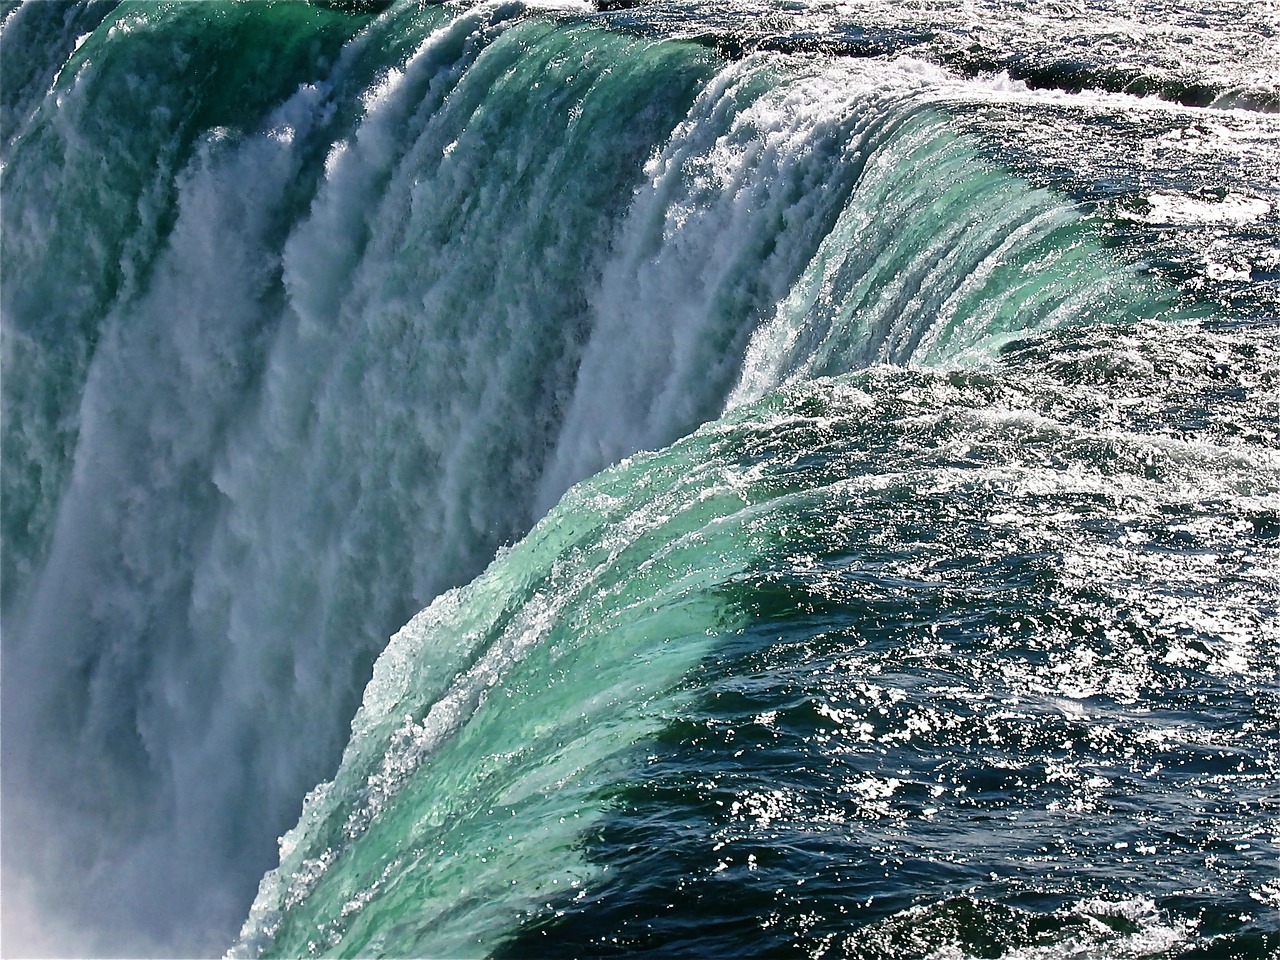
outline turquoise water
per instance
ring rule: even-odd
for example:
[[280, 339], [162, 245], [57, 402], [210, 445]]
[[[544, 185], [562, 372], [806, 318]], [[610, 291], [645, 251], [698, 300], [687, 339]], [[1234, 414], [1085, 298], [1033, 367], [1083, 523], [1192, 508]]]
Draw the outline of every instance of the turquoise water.
[[3, 155], [3, 869], [6, 955], [355, 956], [1267, 957], [1280, 948], [1276, 821], [1280, 366], [1276, 320], [1280, 202], [1274, 26], [1250, 4], [1207, 7], [718, 5], [209, 3], [7, 3], [0, 10]]

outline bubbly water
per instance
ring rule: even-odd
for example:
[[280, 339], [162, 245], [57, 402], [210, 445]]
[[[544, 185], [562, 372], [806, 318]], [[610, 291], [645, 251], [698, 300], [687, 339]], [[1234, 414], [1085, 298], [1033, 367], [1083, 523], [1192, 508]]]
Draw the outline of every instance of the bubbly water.
[[0, 3], [3, 373], [3, 950], [6, 955], [313, 956], [1271, 957], [1280, 951], [1280, 323], [1280, 19], [1266, 2], [787, 2], [681, 3], [131, 2]]

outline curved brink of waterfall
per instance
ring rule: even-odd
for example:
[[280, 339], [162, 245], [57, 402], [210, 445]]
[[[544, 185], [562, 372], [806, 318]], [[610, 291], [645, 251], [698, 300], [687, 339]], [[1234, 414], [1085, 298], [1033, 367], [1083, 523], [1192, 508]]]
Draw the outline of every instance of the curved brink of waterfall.
[[[765, 42], [571, 5], [125, 4], [7, 4], [3, 14], [4, 765], [5, 924], [32, 949], [197, 954], [223, 948], [265, 874], [233, 955], [525, 955], [552, 941], [560, 952], [735, 955], [743, 943], [892, 957], [927, 948], [976, 951], [996, 929], [1005, 948], [1116, 949], [1217, 937], [1264, 946], [1278, 929], [1251, 810], [1264, 803], [1274, 592], [1276, 335], [1236, 260], [1209, 245], [1203, 279], [1154, 242], [1197, 218], [1265, 244], [1275, 211], [1260, 195], [1159, 193], [1105, 202], [993, 147], [992, 131], [1030, 111], [1077, 111], [1006, 77], [974, 76], [909, 32], [887, 33], [853, 59], [813, 54], [809, 42]], [[1204, 134], [1195, 110], [1108, 97], [1097, 111]], [[1210, 881], [1197, 872], [1215, 819], [1229, 817], [1242, 845]], [[1171, 885], [1118, 897], [1133, 850], [1149, 848]], [[1206, 683], [1230, 687], [1235, 727], [1200, 717]], [[1045, 851], [986, 826], [994, 810], [1019, 810]], [[1232, 922], [1205, 905], [1226, 892], [1260, 908]], [[1212, 136], [1248, 147], [1264, 113]], [[1231, 790], [1243, 813], [1184, 799]], [[841, 875], [871, 851], [885, 860], [871, 875]], [[1117, 811], [1131, 801], [1148, 811], [1136, 835]], [[1231, 558], [1231, 574], [1206, 578], [1212, 558]]]

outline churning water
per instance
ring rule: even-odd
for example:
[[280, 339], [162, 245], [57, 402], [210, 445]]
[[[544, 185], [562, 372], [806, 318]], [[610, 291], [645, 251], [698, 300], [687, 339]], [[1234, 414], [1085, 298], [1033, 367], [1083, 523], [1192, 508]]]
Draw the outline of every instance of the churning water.
[[1098, 0], [659, 3], [54, 2], [0, 3], [3, 370], [3, 887], [6, 955], [655, 957], [1268, 958], [1280, 950], [1280, 697], [1280, 20], [1274, 0]]

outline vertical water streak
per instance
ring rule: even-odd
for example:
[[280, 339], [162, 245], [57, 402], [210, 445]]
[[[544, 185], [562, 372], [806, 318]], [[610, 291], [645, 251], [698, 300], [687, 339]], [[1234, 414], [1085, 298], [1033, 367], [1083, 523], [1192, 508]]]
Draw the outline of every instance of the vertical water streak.
[[[271, 254], [302, 158], [297, 148], [324, 102], [321, 89], [307, 86], [278, 110], [268, 131], [242, 140], [216, 133], [208, 138], [177, 182], [177, 218], [145, 292], [106, 318], [81, 399], [75, 460], [47, 558], [18, 630], [21, 655], [6, 658], [6, 684], [19, 747], [33, 750], [26, 769], [61, 795], [71, 847], [113, 875], [112, 885], [94, 895], [106, 909], [121, 910], [139, 897], [158, 913], [182, 912], [185, 904], [208, 898], [220, 914], [231, 905], [217, 902], [229, 879], [244, 868], [237, 811], [256, 807], [255, 788], [236, 775], [237, 765], [210, 757], [204, 737], [210, 700], [220, 695], [220, 650], [188, 605], [193, 581], [222, 505], [209, 471], [260, 374], [260, 355], [275, 309], [278, 258]], [[203, 870], [164, 869], [162, 865], [204, 860]], [[237, 755], [247, 746], [242, 740], [221, 746]]]
[[633, 452], [660, 447], [717, 414], [734, 379], [748, 337], [803, 269], [838, 216], [859, 175], [868, 145], [893, 130], [899, 93], [834, 87], [817, 76], [788, 77], [790, 66], [767, 56], [729, 64], [701, 93], [684, 122], [649, 163], [598, 286], [590, 293], [591, 334], [552, 457], [539, 482], [539, 506], [545, 511], [570, 484]]

